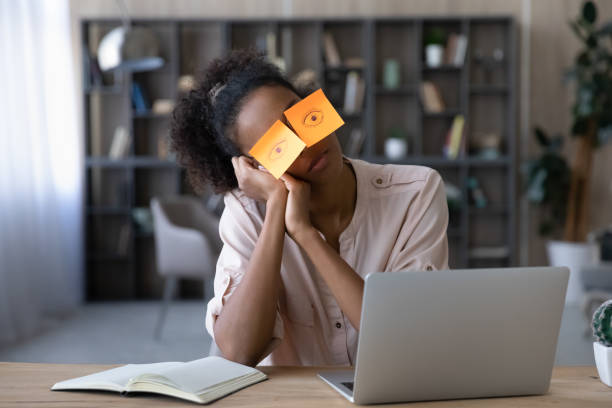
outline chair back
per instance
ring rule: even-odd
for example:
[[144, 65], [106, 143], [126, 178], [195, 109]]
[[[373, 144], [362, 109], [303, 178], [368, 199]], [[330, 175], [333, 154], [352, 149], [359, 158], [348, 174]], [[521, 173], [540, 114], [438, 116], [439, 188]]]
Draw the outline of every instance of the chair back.
[[151, 208], [153, 216], [156, 256], [158, 270], [161, 275], [169, 275], [199, 278], [209, 278], [213, 276], [218, 256], [222, 246], [218, 231], [219, 221], [215, 215], [209, 212], [197, 198], [189, 196], [172, 196], [168, 197], [154, 197], [151, 201]]

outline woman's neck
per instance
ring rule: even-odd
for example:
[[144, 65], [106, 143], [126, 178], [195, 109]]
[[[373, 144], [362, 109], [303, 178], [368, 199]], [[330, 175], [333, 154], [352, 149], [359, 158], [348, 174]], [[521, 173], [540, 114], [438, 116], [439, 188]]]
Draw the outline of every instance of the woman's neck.
[[343, 165], [342, 170], [336, 180], [331, 180], [321, 185], [311, 185], [311, 190], [310, 205], [309, 209], [311, 214], [325, 218], [334, 218], [338, 219], [351, 218], [355, 210], [357, 186], [356, 185], [356, 177], [350, 165], [343, 160]]

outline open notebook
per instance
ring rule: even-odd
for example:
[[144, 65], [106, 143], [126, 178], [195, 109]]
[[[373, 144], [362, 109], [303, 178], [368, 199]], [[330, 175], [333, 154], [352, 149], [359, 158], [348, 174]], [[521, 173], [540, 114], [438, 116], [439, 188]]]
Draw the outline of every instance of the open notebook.
[[148, 392], [162, 394], [179, 398], [202, 404], [211, 402], [238, 390], [266, 379], [266, 375], [257, 369], [226, 360], [220, 357], [211, 356], [188, 362], [165, 362], [149, 364], [130, 364], [85, 376], [67, 380], [54, 384], [51, 390], [95, 390], [116, 391], [121, 393], [140, 392]]

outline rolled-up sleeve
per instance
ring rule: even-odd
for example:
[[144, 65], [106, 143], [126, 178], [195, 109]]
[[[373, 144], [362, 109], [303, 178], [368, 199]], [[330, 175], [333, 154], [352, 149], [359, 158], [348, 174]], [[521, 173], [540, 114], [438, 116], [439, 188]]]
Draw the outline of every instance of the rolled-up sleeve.
[[[219, 232], [223, 245], [217, 262], [214, 283], [214, 297], [208, 302], [205, 321], [206, 329], [214, 340], [214, 324], [217, 317], [221, 314], [225, 304], [239, 285], [247, 269], [248, 263], [254, 250], [262, 226], [255, 222], [253, 217], [232, 191], [224, 196], [225, 207], [219, 223]], [[283, 337], [283, 323], [277, 306], [276, 320], [273, 332], [273, 338], [262, 358], [271, 352]]]
[[396, 245], [400, 245], [400, 250], [396, 252], [396, 256], [390, 261], [388, 271], [411, 270], [425, 270], [448, 269], [448, 244], [446, 232], [449, 218], [444, 184], [438, 172], [431, 170], [417, 198], [409, 208], [409, 213], [404, 224], [401, 229]]

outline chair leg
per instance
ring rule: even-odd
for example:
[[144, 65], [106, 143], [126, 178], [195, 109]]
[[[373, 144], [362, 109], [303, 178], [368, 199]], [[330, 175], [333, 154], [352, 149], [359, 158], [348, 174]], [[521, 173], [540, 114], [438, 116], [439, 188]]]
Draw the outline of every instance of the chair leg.
[[158, 340], [161, 338], [161, 334], [163, 326], [167, 313], [169, 305], [174, 295], [176, 287], [177, 282], [177, 278], [171, 277], [173, 278], [166, 278], [164, 288], [164, 292], [160, 312], [158, 316], [158, 320], [156, 325], [154, 337]]

